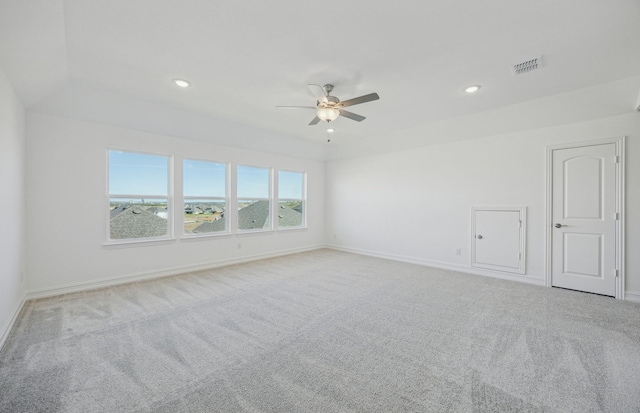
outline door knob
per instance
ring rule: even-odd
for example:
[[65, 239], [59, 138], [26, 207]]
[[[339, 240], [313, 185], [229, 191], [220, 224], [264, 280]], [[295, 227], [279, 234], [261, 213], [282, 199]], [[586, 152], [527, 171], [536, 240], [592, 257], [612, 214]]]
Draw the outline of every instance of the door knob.
[[484, 237], [481, 235], [477, 235], [478, 240], [479, 239], [482, 239]]
[[553, 226], [555, 226], [555, 228], [560, 228], [563, 226], [561, 224], [557, 223]]

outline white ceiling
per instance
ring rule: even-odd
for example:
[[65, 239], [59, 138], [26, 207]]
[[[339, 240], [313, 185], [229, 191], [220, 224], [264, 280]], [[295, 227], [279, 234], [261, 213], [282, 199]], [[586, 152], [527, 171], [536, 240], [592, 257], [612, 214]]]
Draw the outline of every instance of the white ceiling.
[[[640, 75], [640, 0], [483, 0], [405, 0], [398, 2], [375, 0], [318, 1], [294, 0], [262, 1], [164, 0], [0, 0], [0, 63], [23, 103], [33, 109], [155, 131], [173, 114], [180, 114], [167, 133], [191, 138], [195, 127], [215, 127], [224, 121], [281, 141], [277, 145], [326, 142], [326, 125], [306, 126], [314, 116], [313, 111], [275, 109], [275, 105], [313, 105], [315, 101], [305, 84], [335, 84], [334, 94], [343, 100], [376, 91], [382, 99], [350, 108], [368, 119], [360, 123], [339, 117], [334, 123], [334, 144], [361, 142], [376, 136], [392, 136], [396, 132]], [[511, 72], [511, 65], [542, 54], [545, 68], [515, 77]], [[181, 90], [170, 81], [175, 78], [189, 79], [193, 87]], [[463, 87], [481, 83], [482, 89], [475, 95], [464, 94]], [[135, 106], [140, 115], [122, 116], [123, 106]], [[194, 122], [183, 131], [175, 123]]]

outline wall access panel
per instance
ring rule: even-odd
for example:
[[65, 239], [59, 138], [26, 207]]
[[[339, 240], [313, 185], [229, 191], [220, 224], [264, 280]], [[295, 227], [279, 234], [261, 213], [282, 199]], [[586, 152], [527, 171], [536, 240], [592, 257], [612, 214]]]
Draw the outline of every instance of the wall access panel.
[[471, 266], [481, 268], [524, 275], [526, 271], [525, 263], [526, 215], [526, 207], [486, 206], [472, 206], [471, 219], [472, 223], [471, 256]]

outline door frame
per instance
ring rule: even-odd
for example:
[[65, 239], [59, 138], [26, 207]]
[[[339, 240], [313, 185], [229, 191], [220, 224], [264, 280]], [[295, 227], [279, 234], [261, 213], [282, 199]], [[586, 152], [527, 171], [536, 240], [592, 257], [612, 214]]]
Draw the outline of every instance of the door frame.
[[552, 229], [553, 173], [553, 152], [556, 150], [594, 146], [606, 144], [615, 144], [616, 154], [617, 159], [615, 176], [616, 180], [616, 208], [617, 212], [615, 259], [617, 274], [616, 279], [615, 298], [625, 300], [625, 294], [625, 200], [625, 136], [620, 137], [555, 145], [547, 145], [546, 150], [546, 204], [545, 249], [545, 286], [552, 287]]

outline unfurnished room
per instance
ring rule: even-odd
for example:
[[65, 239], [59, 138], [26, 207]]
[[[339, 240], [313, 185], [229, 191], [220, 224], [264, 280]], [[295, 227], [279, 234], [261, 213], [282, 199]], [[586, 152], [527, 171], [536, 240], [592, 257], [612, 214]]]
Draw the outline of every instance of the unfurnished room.
[[0, 0], [0, 412], [640, 412], [640, 0], [341, 1], [71, 0]]

